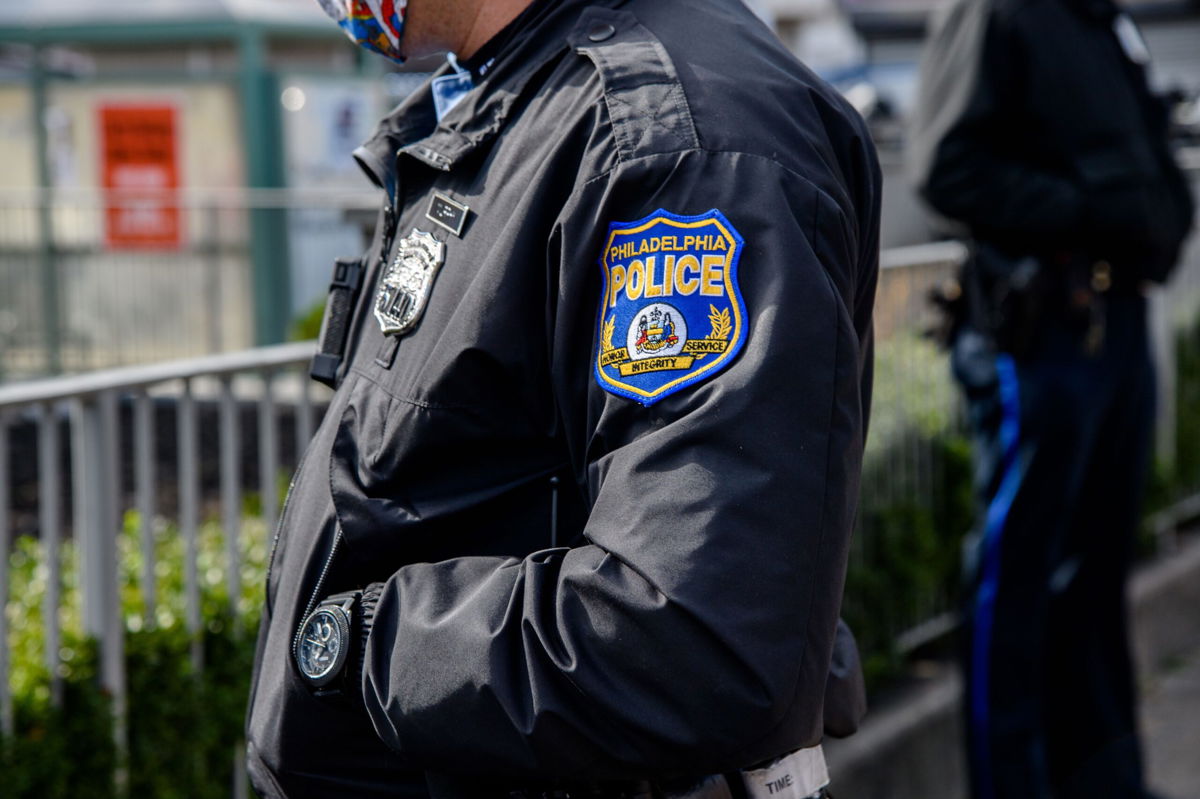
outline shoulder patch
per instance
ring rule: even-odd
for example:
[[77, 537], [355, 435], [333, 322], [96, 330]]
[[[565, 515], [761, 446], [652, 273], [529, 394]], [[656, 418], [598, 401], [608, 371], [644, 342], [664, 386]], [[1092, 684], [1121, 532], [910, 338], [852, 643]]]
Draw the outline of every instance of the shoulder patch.
[[738, 264], [744, 241], [730, 222], [716, 209], [697, 216], [680, 216], [660, 209], [643, 220], [611, 223], [600, 262], [604, 289], [598, 326], [595, 371], [600, 386], [611, 393], [635, 400], [646, 406], [719, 372], [737, 356], [746, 340], [747, 314], [738, 284]]

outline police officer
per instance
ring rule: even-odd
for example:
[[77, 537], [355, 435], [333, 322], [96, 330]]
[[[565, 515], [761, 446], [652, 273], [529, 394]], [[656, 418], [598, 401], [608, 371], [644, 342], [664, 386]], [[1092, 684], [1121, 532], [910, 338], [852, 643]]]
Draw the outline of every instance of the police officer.
[[386, 198], [369, 253], [338, 263], [314, 374], [338, 389], [295, 477], [274, 544], [248, 717], [249, 769], [256, 789], [266, 797], [810, 796], [828, 781], [818, 743], [846, 695], [826, 697], [869, 402], [871, 310], [877, 271], [879, 169], [863, 123], [843, 101], [797, 62], [740, 2], [716, 0], [408, 0], [322, 0], [353, 38], [391, 58], [449, 49], [458, 56], [387, 118], [355, 157]]
[[979, 438], [979, 481], [986, 504], [971, 575], [966, 649], [969, 757], [973, 794], [977, 799], [1147, 797], [1136, 727], [1135, 687], [1129, 654], [1125, 586], [1137, 527], [1153, 417], [1155, 382], [1148, 344], [1144, 284], [1166, 279], [1192, 222], [1193, 202], [1167, 142], [1168, 110], [1147, 86], [1148, 51], [1133, 22], [1109, 0], [957, 0], [935, 22], [923, 65], [914, 147], [918, 183], [933, 209], [965, 226], [976, 246], [964, 277], [964, 323], [954, 343], [954, 360]]

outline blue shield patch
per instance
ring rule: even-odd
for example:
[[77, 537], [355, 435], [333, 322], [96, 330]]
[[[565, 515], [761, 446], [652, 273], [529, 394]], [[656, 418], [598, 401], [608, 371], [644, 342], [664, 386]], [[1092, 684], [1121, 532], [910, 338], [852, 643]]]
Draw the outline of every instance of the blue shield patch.
[[746, 310], [738, 285], [737, 265], [745, 241], [718, 209], [698, 216], [680, 216], [661, 209], [640, 221], [611, 224], [600, 263], [605, 280], [599, 324], [595, 370], [598, 383], [608, 392], [635, 400], [647, 407], [677, 391], [716, 374], [738, 356], [746, 337]]

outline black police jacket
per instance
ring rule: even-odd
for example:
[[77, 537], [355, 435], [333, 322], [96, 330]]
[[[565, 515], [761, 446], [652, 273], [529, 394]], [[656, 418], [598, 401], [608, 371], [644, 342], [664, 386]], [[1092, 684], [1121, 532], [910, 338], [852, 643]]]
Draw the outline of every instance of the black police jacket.
[[[249, 769], [256, 790], [268, 797], [423, 796], [425, 772], [481, 775], [520, 784], [557, 778], [607, 780], [720, 772], [817, 743], [854, 512], [869, 399], [871, 311], [877, 272], [879, 173], [868, 133], [852, 109], [794, 59], [741, 3], [724, 0], [560, 0], [514, 38], [480, 84], [437, 125], [426, 86], [391, 115], [357, 157], [387, 195], [338, 390], [294, 478], [275, 538], [248, 717]], [[305, 613], [321, 597], [383, 581], [366, 652], [358, 706], [311, 695], [293, 662], [292, 646]], [[415, 327], [400, 336], [385, 336], [375, 310], [398, 310], [383, 280], [399, 249], [422, 234], [444, 245], [444, 256]], [[659, 346], [672, 357], [636, 355]], [[674, 307], [671, 323], [649, 319]]]
[[966, 226], [974, 237], [1013, 252], [1109, 260], [1116, 268], [1118, 282], [1133, 286], [1141, 279], [1162, 280], [1173, 266], [1192, 223], [1193, 207], [1186, 181], [1168, 146], [1168, 108], [1148, 87], [1139, 37], [1111, 0], [957, 0], [936, 20], [923, 58], [922, 81], [911, 144], [915, 180], [926, 200], [941, 214]]

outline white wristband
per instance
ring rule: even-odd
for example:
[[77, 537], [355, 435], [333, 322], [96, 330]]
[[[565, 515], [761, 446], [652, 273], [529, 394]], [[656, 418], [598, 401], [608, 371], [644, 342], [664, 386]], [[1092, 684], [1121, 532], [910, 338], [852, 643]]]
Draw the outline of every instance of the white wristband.
[[798, 750], [782, 757], [760, 769], [743, 771], [742, 776], [749, 799], [806, 799], [819, 793], [830, 782], [822, 748], [819, 746]]

